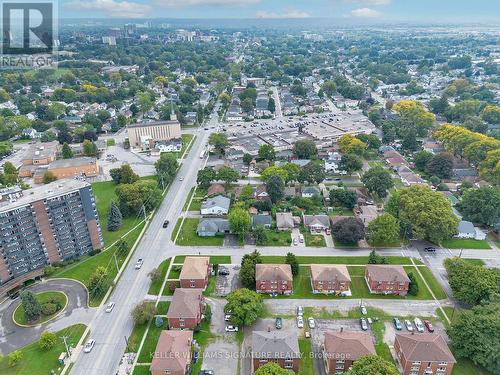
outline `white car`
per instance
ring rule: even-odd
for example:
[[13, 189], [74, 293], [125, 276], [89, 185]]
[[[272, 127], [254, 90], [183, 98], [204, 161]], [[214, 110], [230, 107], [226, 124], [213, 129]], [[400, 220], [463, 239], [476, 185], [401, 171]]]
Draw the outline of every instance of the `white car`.
[[309, 328], [314, 329], [315, 327], [315, 321], [313, 317], [309, 317], [308, 320], [308, 324]]
[[304, 326], [304, 322], [302, 316], [298, 316], [297, 319], [297, 324], [298, 328], [303, 328]]
[[93, 339], [89, 339], [91, 340], [88, 340], [84, 347], [84, 352], [86, 353], [90, 353], [92, 350], [95, 344], [95, 340]]
[[106, 307], [105, 311], [106, 313], [110, 313], [114, 308], [115, 304], [114, 302], [109, 302]]
[[135, 265], [135, 269], [140, 269], [142, 267], [143, 263], [143, 259], [141, 258], [139, 258], [136, 263]]
[[423, 323], [419, 318], [415, 318], [414, 321], [415, 326], [417, 331], [420, 332], [424, 332], [425, 330], [424, 324]]
[[408, 331], [411, 332], [414, 330], [413, 326], [410, 320], [405, 320], [405, 325]]
[[225, 327], [225, 331], [228, 332], [238, 332], [238, 327], [231, 325], [229, 325]]
[[227, 322], [230, 321], [231, 317], [231, 315], [229, 314], [225, 314], [225, 318], [223, 319]]
[[365, 305], [361, 305], [360, 308], [362, 315], [367, 315], [367, 310]]
[[184, 177], [180, 177], [179, 180], [179, 181], [183, 181], [184, 179]]

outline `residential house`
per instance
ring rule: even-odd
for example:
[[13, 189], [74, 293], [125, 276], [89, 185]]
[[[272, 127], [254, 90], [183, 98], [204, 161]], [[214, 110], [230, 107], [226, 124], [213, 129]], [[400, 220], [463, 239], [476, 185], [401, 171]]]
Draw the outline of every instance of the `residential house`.
[[286, 212], [282, 213], [276, 213], [276, 221], [277, 229], [280, 230], [291, 230], [299, 226], [300, 224], [300, 218], [292, 215], [293, 214], [289, 212]]
[[260, 331], [252, 331], [252, 373], [262, 366], [270, 362], [276, 363], [281, 367], [292, 371], [295, 373], [299, 373], [301, 355], [298, 343], [297, 333], [294, 331], [274, 331], [270, 332]]
[[209, 198], [202, 203], [200, 211], [202, 215], [213, 216], [218, 216], [227, 215], [229, 211], [230, 205], [230, 199], [221, 195], [219, 195]]
[[371, 294], [392, 294], [405, 296], [408, 292], [410, 280], [407, 275], [403, 267], [398, 265], [380, 265], [370, 264], [365, 267], [365, 279]]
[[272, 216], [270, 215], [258, 214], [252, 216], [252, 229], [255, 230], [257, 226], [261, 225], [262, 226], [267, 229], [270, 229], [272, 224]]
[[313, 186], [309, 186], [302, 189], [302, 197], [306, 198], [310, 198], [316, 195], [320, 195], [321, 192], [320, 191], [317, 187]]
[[180, 275], [180, 284], [181, 288], [192, 288], [205, 289], [207, 285], [210, 272], [210, 266], [209, 257], [192, 257], [188, 256], [185, 259]]
[[260, 185], [256, 187], [254, 194], [254, 198], [258, 200], [266, 200], [269, 196], [265, 185]]
[[197, 232], [198, 236], [203, 237], [212, 237], [217, 235], [221, 235], [230, 233], [230, 225], [228, 219], [216, 218], [204, 218], [199, 221], [197, 228]]
[[430, 374], [445, 375], [451, 375], [454, 365], [456, 361], [444, 339], [440, 334], [432, 333], [406, 334], [400, 333], [396, 333], [395, 337], [394, 348], [399, 365], [401, 366], [403, 375], [426, 375]]
[[284, 193], [285, 198], [292, 198], [296, 196], [296, 190], [295, 186], [285, 186]]
[[311, 277], [311, 284], [313, 293], [338, 294], [347, 295], [351, 295], [350, 286], [351, 279], [346, 266], [344, 265], [325, 265], [314, 264], [310, 265]]
[[172, 375], [184, 375], [189, 374], [192, 355], [191, 347], [193, 342], [193, 331], [179, 331], [163, 330], [161, 333], [156, 346], [150, 367], [151, 375], [163, 375], [167, 374]]
[[322, 350], [326, 373], [328, 375], [334, 375], [341, 374], [348, 371], [354, 362], [361, 357], [368, 355], [376, 355], [372, 337], [369, 333], [362, 332], [346, 331], [341, 328], [340, 332], [328, 331], [325, 332]]
[[210, 197], [217, 195], [225, 194], [225, 187], [221, 184], [215, 183], [210, 185], [207, 191], [207, 196]]
[[329, 228], [330, 228], [330, 223], [329, 216], [325, 214], [321, 214], [317, 215], [303, 215], [303, 220], [304, 226], [306, 226], [311, 232], [312, 233], [320, 233], [324, 231]]
[[193, 329], [200, 324], [205, 306], [205, 301], [202, 294], [203, 290], [201, 289], [191, 289], [182, 287], [175, 289], [167, 314], [168, 325], [170, 330], [177, 329]]
[[290, 264], [256, 264], [256, 291], [259, 293], [291, 294], [293, 290], [293, 278]]
[[458, 232], [454, 237], [458, 238], [462, 238], [480, 240], [484, 240], [486, 237], [486, 233], [483, 232], [483, 231], [476, 227], [474, 227], [473, 223], [469, 221], [461, 220], [459, 223], [458, 228]]

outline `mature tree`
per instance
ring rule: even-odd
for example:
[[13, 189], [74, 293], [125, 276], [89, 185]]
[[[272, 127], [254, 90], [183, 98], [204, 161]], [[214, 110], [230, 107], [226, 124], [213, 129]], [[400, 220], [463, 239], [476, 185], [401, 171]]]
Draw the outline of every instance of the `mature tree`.
[[69, 159], [73, 158], [74, 154], [70, 146], [66, 143], [64, 143], [62, 149], [62, 155], [63, 159]]
[[215, 152], [220, 155], [224, 155], [225, 153], [225, 149], [229, 144], [229, 142], [227, 138], [227, 135], [223, 133], [211, 133], [209, 137], [209, 144], [213, 147]]
[[88, 286], [89, 294], [93, 297], [101, 296], [105, 294], [110, 286], [111, 282], [108, 277], [110, 277], [106, 268], [102, 266], [98, 266], [93, 273], [89, 276]]
[[117, 168], [110, 169], [110, 175], [114, 182], [119, 183], [117, 184], [123, 183], [130, 184], [135, 182], [139, 180], [139, 177], [132, 169], [129, 164], [123, 164], [121, 167]]
[[491, 124], [500, 124], [500, 106], [489, 104], [483, 109], [482, 116], [483, 120]]
[[268, 144], [262, 144], [259, 149], [258, 154], [258, 159], [261, 160], [274, 161], [276, 156], [275, 151], [273, 146]]
[[239, 200], [244, 201], [246, 201], [252, 198], [254, 193], [254, 189], [253, 188], [249, 183], [241, 188], [239, 199]]
[[16, 350], [8, 354], [8, 363], [9, 367], [13, 367], [17, 365], [21, 360], [23, 357], [23, 352], [19, 350]]
[[238, 235], [242, 240], [246, 233], [250, 230], [251, 226], [251, 221], [252, 223], [251, 217], [247, 210], [242, 207], [234, 207], [229, 213], [228, 218], [229, 222], [232, 232]]
[[53, 348], [57, 343], [58, 338], [56, 334], [52, 332], [46, 331], [44, 331], [40, 336], [39, 342], [39, 346], [41, 350], [47, 351]]
[[153, 210], [162, 201], [162, 193], [158, 186], [157, 182], [152, 180], [139, 180], [132, 184], [121, 184], [116, 187], [116, 194], [119, 199], [119, 207], [122, 214], [125, 218], [131, 215], [139, 215], [143, 216], [146, 212]]
[[290, 265], [291, 266], [292, 274], [293, 276], [297, 276], [299, 273], [299, 263], [294, 253], [289, 252], [286, 254], [286, 258], [285, 263]]
[[391, 244], [395, 243], [399, 240], [400, 232], [400, 228], [398, 220], [395, 217], [388, 213], [384, 213], [373, 220], [368, 224], [368, 231], [367, 236], [372, 244]]
[[414, 296], [418, 295], [419, 290], [419, 286], [417, 280], [417, 279], [413, 272], [409, 272], [408, 274], [408, 278], [410, 279], [408, 294]]
[[163, 153], [160, 155], [160, 159], [155, 162], [155, 168], [157, 173], [157, 177], [158, 183], [160, 183], [163, 188], [175, 178], [179, 165], [177, 159], [175, 155], [170, 153]]
[[488, 302], [495, 299], [500, 293], [500, 285], [497, 280], [500, 280], [500, 270], [494, 268], [490, 269], [480, 265], [470, 264], [459, 258], [449, 258], [445, 260], [444, 264], [448, 274], [448, 278], [450, 286], [453, 292], [454, 297], [458, 300], [469, 305], [475, 305]]
[[293, 371], [280, 367], [277, 363], [271, 362], [269, 362], [260, 367], [255, 371], [254, 375], [293, 375], [294, 373]]
[[109, 207], [107, 217], [107, 222], [106, 226], [108, 231], [116, 231], [120, 229], [122, 225], [122, 215], [120, 210], [118, 206], [115, 202], [111, 202], [111, 204]]
[[141, 92], [137, 93], [137, 100], [140, 110], [143, 114], [148, 111], [153, 107], [154, 103], [152, 96], [150, 92]]
[[148, 323], [157, 313], [157, 309], [153, 303], [144, 301], [135, 306], [132, 312], [132, 316], [133, 320], [136, 325], [142, 325]]
[[263, 225], [257, 225], [253, 233], [256, 244], [262, 246], [267, 244], [268, 239], [267, 235], [267, 231]]
[[331, 96], [335, 94], [337, 88], [335, 82], [330, 80], [326, 80], [321, 86], [322, 91], [328, 96]]
[[348, 209], [353, 209], [357, 202], [357, 194], [355, 191], [351, 191], [346, 189], [332, 189], [329, 194], [330, 202], [332, 206], [337, 207], [344, 207]]
[[325, 172], [323, 162], [318, 160], [310, 162], [301, 169], [298, 176], [298, 180], [299, 182], [320, 183], [325, 179]]
[[53, 182], [57, 180], [57, 178], [54, 173], [50, 171], [46, 171], [43, 175], [43, 183], [46, 184]]
[[262, 261], [260, 253], [256, 250], [250, 254], [246, 254], [242, 257], [241, 268], [239, 274], [239, 278], [242, 284], [246, 288], [251, 289], [255, 289], [255, 265], [263, 262]]
[[117, 248], [117, 255], [120, 256], [125, 256], [128, 252], [130, 248], [130, 247], [127, 241], [122, 238], [123, 239], [119, 239], [116, 244]]
[[264, 311], [264, 306], [262, 302], [262, 296], [254, 291], [244, 288], [238, 289], [230, 293], [227, 297], [227, 303], [224, 308], [225, 312], [231, 311], [231, 322], [235, 325], [240, 327], [245, 326], [251, 326], [257, 319], [263, 315]]
[[296, 157], [300, 159], [311, 159], [316, 157], [318, 152], [317, 148], [314, 142], [310, 140], [300, 140], [296, 141], [293, 148], [293, 152]]
[[205, 167], [205, 168], [198, 171], [197, 176], [197, 182], [200, 188], [205, 189], [209, 187], [211, 182], [215, 181], [217, 178], [217, 173], [214, 168], [210, 167]]
[[394, 185], [390, 172], [386, 169], [380, 166], [376, 166], [371, 168], [366, 172], [362, 176], [361, 180], [365, 186], [371, 193], [375, 193], [380, 197], [386, 197], [388, 190], [392, 188]]
[[453, 156], [449, 153], [444, 152], [433, 156], [431, 160], [427, 165], [426, 170], [429, 174], [437, 176], [442, 179], [447, 179], [451, 178], [452, 174], [453, 164]]
[[297, 181], [299, 173], [300, 173], [300, 167], [297, 165], [293, 163], [287, 163], [280, 168], [286, 172], [286, 176], [285, 181], [288, 182], [292, 182]]
[[400, 374], [394, 364], [377, 355], [373, 354], [374, 355], [369, 355], [359, 358], [355, 361], [350, 369], [345, 375], [396, 375]]
[[273, 203], [276, 203], [281, 200], [284, 196], [285, 184], [281, 176], [277, 175], [271, 175], [267, 181], [266, 186], [267, 192], [269, 196], [269, 197]]
[[219, 95], [219, 99], [224, 106], [228, 106], [231, 102], [231, 96], [226, 92], [224, 92]]
[[254, 159], [252, 155], [247, 153], [246, 152], [243, 156], [243, 162], [245, 165], [249, 165], [252, 161]]
[[359, 219], [353, 217], [349, 217], [341, 220], [335, 223], [332, 227], [332, 234], [334, 235], [335, 239], [343, 243], [356, 243], [365, 237], [365, 230], [363, 222]]
[[453, 213], [450, 202], [439, 192], [434, 192], [427, 186], [416, 185], [400, 190], [396, 194], [392, 194], [386, 207], [386, 211], [399, 219], [401, 224], [410, 223], [414, 239], [419, 239], [428, 240], [435, 243], [439, 243], [443, 240], [449, 238], [456, 233], [459, 220]]
[[98, 151], [97, 148], [97, 147], [94, 142], [87, 140], [89, 139], [85, 139], [82, 144], [83, 152], [84, 155], [87, 156], [96, 156]]
[[152, 283], [153, 283], [157, 282], [161, 280], [161, 275], [162, 277], [161, 270], [158, 268], [153, 268], [148, 274], [148, 275], [150, 278]]
[[349, 134], [346, 134], [339, 138], [337, 142], [339, 146], [340, 152], [343, 154], [347, 154], [354, 153], [352, 154], [362, 155], [365, 150], [367, 145], [359, 139]]
[[421, 151], [417, 153], [416, 153], [414, 157], [414, 163], [417, 169], [421, 171], [425, 171], [428, 164], [432, 159], [433, 158], [433, 154], [427, 151]]
[[[375, 150], [377, 150], [381, 147], [382, 143], [380, 139], [377, 135], [373, 134], [369, 134], [361, 133], [363, 134], [356, 135], [356, 138], [360, 140], [367, 145], [367, 148]], [[376, 113], [380, 113], [377, 110]]]
[[339, 166], [340, 169], [345, 171], [349, 174], [352, 174], [353, 172], [361, 170], [363, 166], [363, 162], [361, 158], [358, 156], [354, 154], [346, 154], [342, 155], [341, 160]]
[[378, 255], [375, 250], [372, 250], [369, 255], [368, 264], [387, 264], [388, 262], [387, 258], [383, 256]]
[[248, 114], [253, 113], [254, 107], [254, 103], [252, 99], [250, 98], [245, 98], [241, 103], [241, 107], [243, 111], [244, 112]]
[[465, 219], [473, 222], [491, 226], [494, 226], [498, 221], [500, 217], [500, 187], [483, 187], [478, 189], [469, 189], [464, 192], [461, 201], [458, 205], [459, 210], [463, 215]]
[[218, 170], [217, 175], [217, 179], [225, 182], [226, 186], [233, 182], [237, 182], [240, 176], [240, 174], [235, 170], [230, 167], [226, 166], [223, 166]]
[[27, 321], [32, 321], [36, 320], [40, 317], [41, 311], [41, 306], [40, 302], [36, 298], [35, 294], [30, 291], [26, 290], [21, 293], [20, 296], [21, 300], [21, 304], [24, 310]]
[[261, 174], [261, 178], [265, 183], [271, 176], [275, 175], [279, 175], [284, 181], [288, 181], [289, 176], [287, 170], [284, 169], [284, 167], [276, 165], [272, 165], [264, 169]]

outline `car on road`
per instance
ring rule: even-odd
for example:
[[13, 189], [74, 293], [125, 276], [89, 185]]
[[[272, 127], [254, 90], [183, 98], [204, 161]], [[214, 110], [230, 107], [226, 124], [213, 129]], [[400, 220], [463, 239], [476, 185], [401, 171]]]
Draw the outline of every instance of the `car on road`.
[[360, 310], [362, 314], [363, 315], [367, 315], [367, 311], [366, 306], [362, 304], [361, 306], [360, 304]]
[[411, 332], [413, 332], [414, 329], [411, 321], [409, 320], [405, 320], [405, 325], [407, 330]]
[[142, 258], [139, 258], [136, 263], [135, 265], [135, 269], [140, 269], [142, 266], [144, 262]]
[[308, 320], [308, 324], [309, 328], [314, 329], [316, 325], [315, 326], [315, 321], [313, 317], [309, 317]]
[[436, 248], [434, 247], [426, 247], [425, 246], [424, 251], [429, 252], [436, 252]]
[[115, 306], [115, 302], [109, 302], [106, 307], [105, 311], [106, 313], [110, 313], [114, 308]]
[[198, 375], [213, 375], [215, 374], [213, 370], [203, 370], [199, 371]]
[[283, 325], [282, 324], [282, 318], [278, 317], [277, 317], [275, 321], [275, 328], [277, 329], [281, 329]]
[[364, 331], [368, 330], [368, 324], [366, 319], [364, 318], [360, 318], [360, 325], [362, 330]]
[[163, 228], [167, 228], [169, 224], [169, 220], [165, 220], [163, 224]]
[[303, 313], [304, 311], [302, 306], [297, 306], [296, 313], [297, 311], [297, 316], [303, 316]]
[[232, 325], [228, 325], [225, 327], [225, 331], [228, 332], [238, 332], [238, 327]]
[[95, 344], [95, 340], [93, 339], [89, 339], [91, 340], [88, 340], [84, 347], [84, 352], [86, 353], [90, 353], [92, 350]]
[[424, 324], [428, 331], [432, 333], [433, 331], [434, 333], [434, 328], [432, 324], [429, 320], [424, 320]]
[[400, 321], [397, 317], [394, 317], [393, 319], [393, 323], [397, 331], [398, 330], [402, 330], [402, 325]]
[[303, 318], [302, 316], [298, 316], [297, 319], [297, 324], [298, 328], [302, 328], [304, 327], [304, 323]]
[[414, 324], [418, 332], [424, 332], [425, 330], [424, 324], [423, 323], [421, 319], [417, 318], [414, 319]]

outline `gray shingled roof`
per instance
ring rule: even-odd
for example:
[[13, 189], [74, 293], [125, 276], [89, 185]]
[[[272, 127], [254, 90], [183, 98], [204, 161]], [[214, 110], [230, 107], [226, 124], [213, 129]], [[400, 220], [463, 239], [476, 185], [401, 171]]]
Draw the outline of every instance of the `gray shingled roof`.
[[271, 332], [259, 331], [254, 331], [252, 334], [252, 358], [267, 358], [271, 359], [278, 358], [300, 358], [300, 353], [297, 336], [297, 333], [293, 331], [275, 331]]

